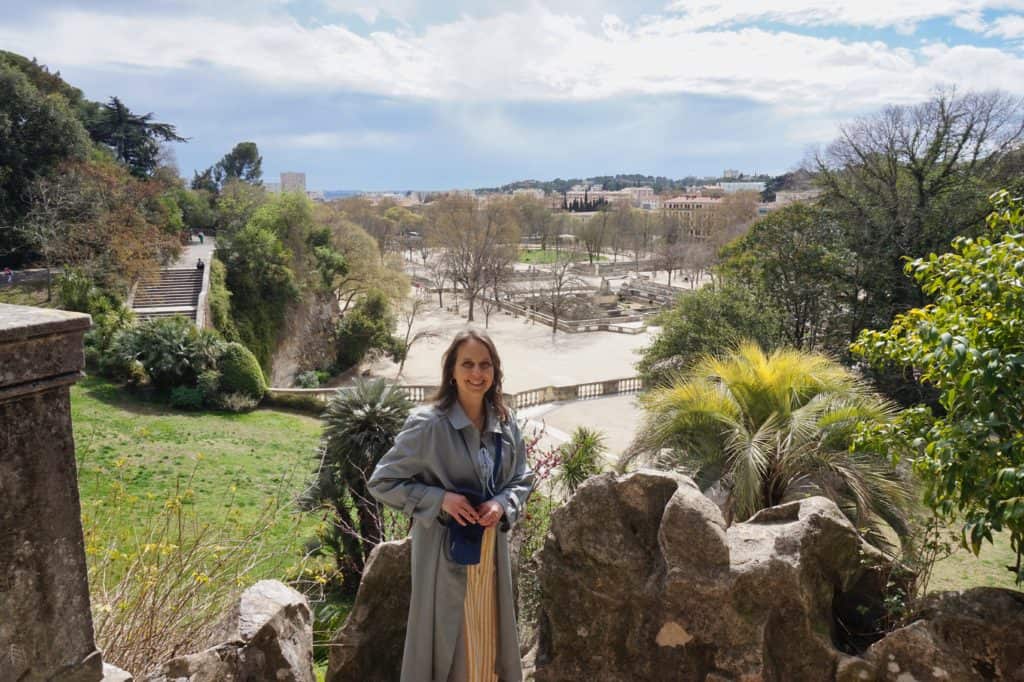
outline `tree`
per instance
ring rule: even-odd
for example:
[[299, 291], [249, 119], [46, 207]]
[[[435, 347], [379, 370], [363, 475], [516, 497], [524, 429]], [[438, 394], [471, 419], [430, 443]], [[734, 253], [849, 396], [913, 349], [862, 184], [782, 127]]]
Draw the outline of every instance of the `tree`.
[[213, 175], [218, 186], [230, 180], [237, 180], [255, 185], [261, 184], [262, 171], [261, 167], [262, 161], [256, 143], [247, 141], [239, 143], [214, 166]]
[[952, 252], [913, 260], [905, 268], [934, 302], [898, 316], [887, 331], [863, 331], [852, 349], [876, 364], [890, 364], [912, 368], [916, 376], [939, 391], [943, 414], [932, 421], [907, 422], [913, 427], [895, 437], [922, 443], [913, 466], [926, 482], [925, 502], [945, 518], [963, 518], [963, 543], [978, 555], [983, 540], [991, 541], [993, 532], [1008, 531], [1017, 559], [1014, 570], [1018, 584], [1024, 579], [1021, 561], [1024, 548], [1024, 418], [1024, 293], [1021, 282], [1024, 271], [1024, 204], [1003, 192], [994, 197], [994, 211], [988, 216], [988, 235], [979, 238], [959, 237], [952, 242]]
[[337, 367], [341, 370], [346, 370], [358, 364], [372, 350], [384, 351], [396, 359], [402, 356], [401, 341], [392, 335], [392, 331], [395, 327], [395, 318], [387, 296], [378, 290], [372, 290], [342, 317], [336, 333]]
[[848, 341], [844, 317], [856, 295], [850, 283], [853, 255], [846, 249], [842, 229], [828, 212], [813, 205], [798, 203], [787, 206], [760, 219], [746, 235], [723, 249], [719, 273], [727, 279], [732, 279], [763, 295], [763, 302], [782, 312], [783, 330], [788, 343], [797, 349], [834, 351], [843, 349]]
[[611, 211], [601, 210], [582, 223], [576, 231], [577, 236], [583, 242], [590, 264], [594, 263], [595, 258], [600, 256], [601, 251], [609, 240], [612, 215]]
[[546, 303], [550, 310], [552, 317], [552, 335], [556, 334], [560, 320], [572, 299], [573, 289], [586, 287], [586, 282], [574, 274], [571, 269], [575, 263], [569, 254], [561, 254], [547, 270], [550, 277], [547, 287], [540, 289], [538, 297]]
[[401, 388], [379, 379], [371, 382], [359, 380], [351, 389], [339, 390], [330, 401], [324, 415], [325, 424], [318, 456], [319, 466], [313, 479], [298, 501], [306, 512], [327, 508], [332, 516], [328, 529], [320, 538], [322, 545], [332, 551], [338, 568], [343, 577], [342, 592], [355, 594], [363, 569], [371, 551], [384, 537], [384, 509], [369, 495], [366, 484], [377, 462], [391, 446], [412, 407]]
[[65, 100], [59, 95], [47, 96], [39, 92], [24, 74], [0, 61], [0, 166], [0, 256], [15, 252], [24, 253], [25, 244], [18, 239], [13, 227], [29, 210], [31, 204], [29, 187], [52, 172], [63, 162], [86, 159], [90, 146], [88, 135]]
[[474, 307], [477, 298], [489, 283], [488, 278], [497, 268], [515, 261], [518, 244], [518, 226], [508, 202], [496, 201], [480, 206], [473, 197], [448, 196], [433, 203], [429, 218], [431, 226], [430, 235], [435, 245], [445, 250], [445, 256], [453, 281], [462, 286], [469, 303], [468, 320], [474, 321]]
[[400, 321], [404, 326], [404, 336], [398, 348], [399, 362], [399, 367], [396, 375], [396, 379], [401, 376], [406, 361], [414, 345], [421, 340], [439, 337], [440, 333], [432, 329], [420, 329], [413, 333], [412, 331], [415, 321], [426, 305], [426, 298], [420, 295], [418, 289], [416, 295], [406, 300], [400, 310]]
[[127, 166], [132, 174], [141, 177], [148, 177], [156, 167], [160, 150], [159, 141], [170, 142], [185, 142], [186, 138], [178, 136], [174, 125], [153, 121], [153, 113], [138, 115], [133, 113], [116, 97], [111, 97], [109, 101], [101, 106], [98, 117], [89, 123], [89, 132], [95, 141], [108, 147], [114, 152], [116, 158]]
[[853, 285], [859, 296], [850, 301], [849, 340], [861, 329], [887, 327], [895, 314], [924, 303], [923, 295], [913, 282], [903, 276], [903, 257], [915, 258], [945, 250], [954, 236], [978, 231], [987, 210], [986, 197], [1006, 180], [999, 175], [1004, 169], [1003, 160], [1024, 140], [1024, 107], [1021, 100], [999, 92], [957, 94], [953, 91], [938, 91], [929, 101], [913, 106], [891, 106], [842, 127], [839, 138], [813, 160], [823, 192], [820, 200], [833, 211], [845, 230], [849, 247], [856, 256]]
[[753, 340], [768, 351], [780, 346], [782, 339], [781, 323], [775, 310], [764, 305], [755, 292], [738, 284], [727, 283], [719, 287], [706, 286], [694, 292], [679, 295], [673, 307], [662, 312], [657, 319], [662, 329], [652, 343], [641, 351], [642, 356], [637, 368], [649, 385], [665, 383], [681, 370], [687, 369], [701, 357], [735, 345], [744, 339]]
[[154, 182], [140, 182], [112, 161], [102, 162], [67, 162], [48, 177], [38, 179], [29, 190], [32, 209], [18, 226], [23, 240], [43, 255], [49, 266], [72, 266], [81, 269], [91, 278], [106, 288], [126, 291], [131, 282], [146, 273], [154, 271], [180, 252], [180, 213], [175, 221], [169, 212], [177, 206], [162, 200], [161, 188]]
[[727, 492], [726, 511], [729, 522], [746, 520], [761, 509], [810, 495], [828, 496], [873, 545], [888, 549], [887, 528], [902, 536], [907, 529], [907, 511], [913, 501], [913, 489], [884, 453], [851, 452], [850, 447], [859, 424], [891, 420], [895, 408], [870, 392], [851, 372], [824, 356], [785, 348], [767, 354], [754, 343], [746, 342], [719, 358], [708, 356], [669, 385], [656, 388], [641, 399], [646, 415], [638, 440], [643, 451], [656, 452], [667, 447], [669, 454], [656, 458], [662, 465], [687, 469], [703, 490], [718, 482]]

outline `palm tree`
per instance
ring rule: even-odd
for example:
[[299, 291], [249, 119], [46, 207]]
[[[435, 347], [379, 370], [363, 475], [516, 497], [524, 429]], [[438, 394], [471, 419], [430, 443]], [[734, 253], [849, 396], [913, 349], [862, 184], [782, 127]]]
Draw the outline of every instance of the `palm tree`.
[[859, 423], [889, 421], [896, 408], [870, 391], [863, 382], [842, 366], [823, 355], [782, 348], [767, 355], [755, 342], [744, 342], [723, 357], [704, 356], [690, 371], [641, 398], [647, 415], [633, 453], [656, 453], [655, 462], [691, 474], [703, 490], [718, 482], [728, 493], [725, 510], [729, 521], [744, 521], [761, 509], [814, 494], [830, 497], [872, 544], [890, 551], [885, 525], [901, 537], [909, 530], [907, 514], [915, 497], [910, 483], [884, 455], [851, 451], [850, 444]]
[[351, 388], [339, 389], [329, 402], [323, 417], [325, 422], [318, 455], [319, 467], [307, 490], [300, 496], [299, 506], [307, 512], [327, 508], [332, 517], [327, 531], [321, 539], [323, 545], [333, 551], [337, 567], [343, 577], [342, 592], [355, 593], [363, 568], [370, 552], [383, 538], [383, 509], [368, 492], [367, 482], [378, 461], [392, 445], [413, 405], [399, 386], [378, 379], [373, 381], [360, 380]]
[[607, 450], [602, 432], [596, 429], [580, 426], [573, 433], [571, 439], [560, 448], [561, 458], [556, 482], [561, 485], [569, 497], [573, 495], [578, 487], [588, 478], [601, 472], [602, 457]]

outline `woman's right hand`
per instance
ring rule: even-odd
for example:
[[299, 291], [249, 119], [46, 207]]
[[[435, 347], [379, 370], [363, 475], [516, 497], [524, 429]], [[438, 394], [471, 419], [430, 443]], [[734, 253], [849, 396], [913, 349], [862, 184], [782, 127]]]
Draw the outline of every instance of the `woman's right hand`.
[[442, 503], [442, 509], [462, 526], [478, 523], [479, 519], [476, 511], [465, 496], [451, 492], [445, 492]]

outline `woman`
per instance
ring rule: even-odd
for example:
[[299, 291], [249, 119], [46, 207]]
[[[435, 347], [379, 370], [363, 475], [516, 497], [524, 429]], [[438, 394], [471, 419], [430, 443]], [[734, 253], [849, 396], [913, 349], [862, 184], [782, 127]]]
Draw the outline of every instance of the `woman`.
[[[412, 413], [392, 448], [379, 462], [369, 482], [370, 492], [379, 500], [412, 516], [412, 590], [401, 676], [402, 682], [518, 682], [522, 679], [507, 532], [520, 518], [531, 490], [533, 475], [526, 463], [524, 442], [518, 426], [502, 399], [502, 373], [500, 359], [491, 339], [481, 331], [467, 330], [457, 334], [444, 354], [441, 385], [432, 406]], [[446, 548], [454, 523], [464, 527], [474, 523], [484, 527], [479, 564], [466, 566], [453, 561]], [[483, 501], [475, 505], [466, 497], [476, 491]]]

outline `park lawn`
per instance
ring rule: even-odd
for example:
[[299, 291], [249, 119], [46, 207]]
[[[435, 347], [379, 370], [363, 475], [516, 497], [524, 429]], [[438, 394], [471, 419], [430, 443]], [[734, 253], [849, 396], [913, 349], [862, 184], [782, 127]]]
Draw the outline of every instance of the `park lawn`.
[[7, 284], [0, 280], [0, 303], [6, 304], [43, 307], [56, 307], [56, 295], [47, 301], [47, 289], [45, 281]]
[[[274, 410], [256, 410], [246, 414], [182, 412], [158, 403], [148, 402], [100, 378], [88, 377], [72, 388], [71, 401], [80, 494], [84, 515], [91, 513], [109, 526], [109, 534], [126, 539], [134, 538], [148, 519], [161, 512], [169, 500], [181, 495], [189, 517], [224, 528], [249, 528], [265, 515], [265, 506], [276, 499], [285, 507], [275, 514], [262, 538], [271, 559], [261, 566], [259, 577], [281, 577], [286, 568], [295, 565], [302, 555], [303, 541], [312, 536], [318, 519], [313, 515], [297, 515], [290, 506], [315, 467], [314, 450], [320, 436], [321, 422], [312, 417]], [[123, 499], [126, 494], [138, 499], [135, 504], [120, 506], [112, 500]]]
[[1008, 533], [994, 534], [994, 544], [983, 543], [979, 557], [975, 557], [969, 550], [959, 547], [948, 557], [936, 563], [928, 591], [959, 590], [982, 586], [999, 587], [1011, 589], [1020, 589], [1014, 582], [1014, 574], [1005, 568], [1016, 564], [1016, 554], [1011, 548]]
[[[519, 251], [519, 262], [529, 264], [551, 264], [568, 257], [577, 261], [585, 261], [589, 262], [589, 258], [583, 253], [569, 251], [565, 249], [558, 251], [551, 249], [544, 250], [536, 249], [523, 249]], [[595, 254], [594, 261], [604, 261], [608, 258]]]

